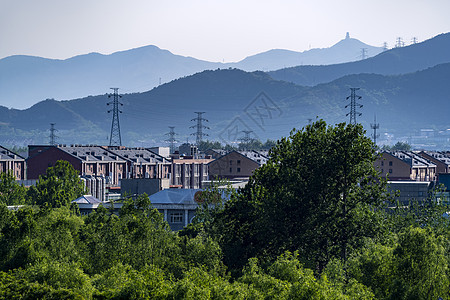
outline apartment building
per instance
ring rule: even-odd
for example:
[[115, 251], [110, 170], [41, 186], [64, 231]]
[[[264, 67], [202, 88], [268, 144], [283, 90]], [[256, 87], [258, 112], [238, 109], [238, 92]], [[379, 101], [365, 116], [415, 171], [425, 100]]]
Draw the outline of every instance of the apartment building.
[[25, 180], [27, 176], [27, 170], [25, 160], [25, 158], [1, 146], [0, 147], [0, 172], [10, 172], [14, 175], [17, 180]]
[[377, 159], [374, 163], [375, 168], [381, 172], [381, 176], [388, 176], [389, 180], [396, 181], [403, 181], [407, 180], [420, 181], [436, 181], [436, 165], [430, 161], [412, 152], [406, 151], [393, 151], [391, 152], [381, 152], [381, 158]]
[[262, 154], [257, 151], [232, 151], [215, 160], [209, 164], [210, 178], [214, 179], [215, 178], [229, 179], [242, 178], [246, 178], [251, 176], [255, 170], [267, 162], [268, 158]]
[[40, 175], [45, 174], [47, 168], [55, 165], [58, 160], [63, 160], [67, 161], [79, 172], [80, 176], [100, 176], [105, 178], [107, 186], [118, 186], [122, 178], [126, 178], [129, 172], [127, 160], [103, 147], [94, 145], [89, 145], [85, 146], [81, 145], [29, 145], [28, 149], [29, 153], [27, 161], [28, 169], [28, 179], [38, 179]]
[[199, 189], [204, 188], [203, 181], [208, 181], [209, 177], [209, 169], [208, 164], [214, 160], [210, 158], [196, 158], [192, 156], [174, 156], [172, 159], [172, 172], [171, 187], [175, 188], [192, 189]]

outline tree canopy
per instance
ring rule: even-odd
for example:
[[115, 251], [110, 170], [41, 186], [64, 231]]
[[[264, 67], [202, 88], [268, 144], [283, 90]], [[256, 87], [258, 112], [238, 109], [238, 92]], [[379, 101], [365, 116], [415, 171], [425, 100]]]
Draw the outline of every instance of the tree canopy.
[[381, 226], [380, 216], [375, 210], [382, 202], [385, 189], [384, 183], [379, 177], [373, 166], [376, 155], [372, 142], [365, 135], [362, 126], [339, 124], [335, 127], [329, 126], [323, 121], [318, 121], [299, 131], [293, 130], [290, 137], [281, 139], [271, 151], [271, 157], [267, 163], [255, 172], [248, 184], [237, 197], [229, 201], [218, 221], [222, 224], [223, 235], [222, 244], [230, 265], [254, 256], [265, 257], [274, 257], [286, 250], [299, 251], [301, 257], [312, 267], [322, 269], [331, 258], [338, 257], [346, 260], [349, 251], [361, 244], [364, 237], [376, 237]]

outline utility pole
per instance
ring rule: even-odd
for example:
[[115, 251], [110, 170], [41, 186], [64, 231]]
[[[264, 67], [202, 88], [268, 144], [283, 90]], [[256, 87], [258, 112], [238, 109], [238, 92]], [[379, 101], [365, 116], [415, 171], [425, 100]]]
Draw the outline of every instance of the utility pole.
[[377, 130], [379, 129], [379, 123], [376, 122], [376, 115], [374, 115], [374, 121], [373, 125], [372, 123], [370, 124], [371, 128], [374, 131], [372, 135], [374, 141], [375, 147], [377, 144], [377, 138], [381, 135], [377, 134]]
[[192, 119], [191, 121], [196, 121], [197, 123], [196, 125], [192, 126], [189, 127], [192, 128], [197, 128], [197, 132], [190, 134], [196, 136], [196, 145], [199, 146], [203, 139], [203, 136], [207, 136], [209, 135], [205, 133], [204, 134], [203, 129], [210, 129], [210, 128], [202, 124], [203, 121], [208, 122], [208, 120], [203, 118], [202, 115], [206, 112], [194, 112], [197, 114], [197, 118]]
[[110, 88], [113, 90], [113, 94], [109, 94], [108, 97], [109, 99], [112, 95], [113, 97], [113, 101], [107, 103], [108, 107], [111, 103], [113, 106], [112, 110], [108, 110], [108, 113], [112, 112], [113, 117], [112, 121], [109, 146], [122, 146], [120, 128], [119, 117], [119, 113], [123, 113], [119, 109], [119, 104], [123, 107], [123, 103], [119, 102], [119, 98], [123, 97], [117, 93], [119, 88]]
[[362, 60], [366, 59], [367, 57], [367, 48], [361, 48], [361, 56]]
[[362, 108], [364, 106], [356, 102], [357, 98], [359, 101], [362, 97], [358, 95], [356, 95], [356, 91], [360, 89], [358, 88], [350, 88], [351, 92], [351, 95], [346, 97], [347, 100], [350, 99], [350, 104], [348, 104], [344, 107], [346, 108], [350, 107], [350, 112], [346, 114], [346, 116], [350, 116], [350, 120], [349, 123], [355, 125], [357, 124], [356, 119], [356, 115], [361, 116], [362, 114], [356, 110], [358, 106], [358, 108]]
[[50, 141], [50, 145], [54, 145], [58, 144], [56, 142], [57, 135], [56, 137], [55, 132], [58, 130], [56, 129], [55, 129], [54, 125], [56, 124], [54, 123], [50, 123], [50, 137], [49, 135]]
[[165, 134], [169, 136], [169, 137], [166, 141], [170, 143], [170, 153], [173, 154], [175, 149], [175, 141], [176, 143], [175, 137], [176, 133], [174, 131], [175, 126], [169, 126], [170, 132]]

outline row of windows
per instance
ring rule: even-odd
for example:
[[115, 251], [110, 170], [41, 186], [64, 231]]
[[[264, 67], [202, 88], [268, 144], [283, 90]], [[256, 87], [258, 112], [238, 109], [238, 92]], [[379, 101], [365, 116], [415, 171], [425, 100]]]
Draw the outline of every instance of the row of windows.
[[[230, 160], [229, 163], [230, 166], [234, 165], [233, 164], [233, 160]], [[240, 165], [241, 161], [239, 160], [237, 160], [237, 165]]]
[[[387, 170], [390, 172], [388, 173], [393, 173], [393, 170], [391, 169]], [[383, 174], [384, 173], [384, 169], [381, 169], [381, 173]]]
[[[391, 161], [389, 161], [389, 166], [392, 166], [393, 164], [393, 162]], [[381, 166], [384, 166], [384, 161], [381, 161]]]
[[[238, 167], [237, 169], [237, 173], [240, 173], [241, 172], [241, 168]], [[232, 173], [232, 169], [230, 166], [230, 173]]]

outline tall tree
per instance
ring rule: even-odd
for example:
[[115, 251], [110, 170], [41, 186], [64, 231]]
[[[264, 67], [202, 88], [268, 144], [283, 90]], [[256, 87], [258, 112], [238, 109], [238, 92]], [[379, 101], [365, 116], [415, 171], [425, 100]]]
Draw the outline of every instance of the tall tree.
[[47, 170], [45, 175], [39, 177], [38, 182], [28, 190], [28, 196], [30, 203], [34, 203], [38, 205], [43, 205], [46, 203], [53, 207], [58, 207], [70, 205], [70, 202], [74, 200], [85, 193], [86, 189], [80, 179], [77, 172], [69, 162], [60, 160], [56, 163], [54, 167], [49, 167]]
[[239, 268], [249, 257], [256, 256], [272, 259], [286, 250], [293, 251], [297, 250], [306, 263], [320, 271], [332, 257], [338, 257], [347, 260], [349, 250], [359, 246], [365, 236], [375, 237], [383, 221], [375, 209], [382, 201], [385, 186], [373, 166], [376, 155], [372, 141], [366, 137], [362, 125], [347, 125], [343, 123], [329, 128], [324, 121], [320, 120], [299, 131], [293, 130], [290, 137], [281, 139], [272, 150], [269, 162], [256, 171], [247, 185], [238, 196], [228, 202], [217, 221], [222, 228], [223, 234], [221, 241], [224, 251], [226, 262], [229, 266]]
[[10, 172], [0, 172], [0, 201], [8, 205], [18, 205], [25, 204], [26, 189], [23, 185], [19, 185], [16, 181], [16, 179], [13, 174], [14, 173]]

